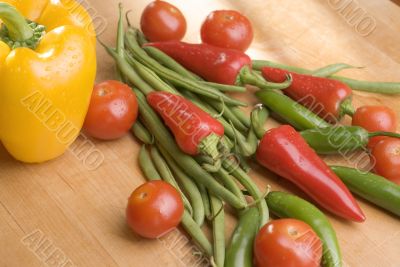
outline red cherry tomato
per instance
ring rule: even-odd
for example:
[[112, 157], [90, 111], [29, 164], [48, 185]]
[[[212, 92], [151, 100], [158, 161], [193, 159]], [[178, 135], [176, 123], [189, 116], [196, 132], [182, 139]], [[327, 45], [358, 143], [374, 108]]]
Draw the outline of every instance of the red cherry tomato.
[[301, 221], [293, 219], [280, 219], [269, 222], [261, 229], [256, 238], [254, 250], [256, 267], [319, 267], [322, 256], [322, 242], [309, 225]]
[[[364, 106], [357, 109], [353, 116], [352, 125], [359, 126], [364, 128], [370, 132], [382, 131], [395, 132], [397, 128], [397, 117], [395, 112], [391, 109], [384, 106]], [[380, 141], [387, 138], [378, 136], [379, 137], [373, 137], [369, 142], [368, 147], [371, 149]]]
[[119, 138], [126, 134], [132, 126], [136, 120], [138, 115], [138, 105], [136, 96], [129, 86], [117, 81], [110, 80], [98, 84], [94, 87], [88, 112], [83, 126], [84, 132], [93, 137], [104, 140], [110, 140]]
[[129, 198], [126, 213], [128, 224], [133, 231], [142, 237], [151, 238], [159, 238], [178, 226], [183, 215], [184, 209], [183, 202], [179, 192], [174, 187], [167, 183], [162, 181], [151, 181], [142, 185], [135, 190]]
[[201, 29], [201, 38], [204, 43], [216, 46], [244, 51], [246, 51], [250, 45], [253, 39], [253, 31], [251, 23], [248, 18], [236, 11], [232, 10], [217, 10], [209, 14], [203, 23]]
[[184, 36], [186, 32], [186, 22], [185, 18], [179, 9], [172, 5], [166, 2], [162, 1], [154, 1], [147, 6], [144, 10], [142, 14], [140, 23], [142, 31], [149, 40], [153, 42], [160, 41], [177, 41], [181, 40]]
[[371, 152], [371, 157], [373, 157], [372, 162], [375, 162], [375, 166], [374, 169], [376, 173], [400, 185], [400, 139], [394, 138], [386, 138], [386, 139], [379, 141], [374, 147]]

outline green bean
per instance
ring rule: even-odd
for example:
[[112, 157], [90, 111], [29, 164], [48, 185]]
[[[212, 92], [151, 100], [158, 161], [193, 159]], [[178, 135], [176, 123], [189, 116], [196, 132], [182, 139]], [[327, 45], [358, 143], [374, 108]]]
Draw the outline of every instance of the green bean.
[[305, 107], [286, 96], [282, 94], [272, 91], [268, 91], [264, 90], [256, 92], [256, 95], [266, 107], [275, 112], [286, 121], [299, 130], [303, 130], [317, 128], [321, 128], [333, 126], [319, 117], [314, 113]]
[[134, 125], [132, 126], [131, 131], [141, 142], [147, 145], [152, 145], [154, 142], [154, 136], [150, 134], [140, 121], [136, 121]]
[[232, 122], [232, 123], [237, 130], [245, 132], [248, 130], [246, 126], [237, 118], [230, 108], [225, 107], [225, 105], [223, 102], [219, 101], [215, 101], [211, 100], [210, 102], [209, 100], [210, 105], [217, 110], [223, 111], [222, 112], [222, 116], [228, 121]]
[[171, 82], [175, 85], [181, 87], [198, 94], [213, 99], [218, 100], [222, 99], [226, 104], [231, 105], [246, 106], [246, 104], [240, 101], [231, 98], [222, 93], [215, 90], [207, 86], [199, 84], [195, 81], [183, 77], [171, 70], [163, 66], [153, 59], [146, 54], [140, 47], [137, 43], [136, 36], [136, 32], [129, 29], [125, 35], [125, 42], [128, 49], [133, 55], [141, 59], [141, 62], [150, 68], [155, 72], [162, 78]]
[[243, 110], [242, 110], [238, 107], [232, 107], [231, 109], [233, 113], [246, 128], [250, 128], [251, 126], [251, 122], [250, 117], [246, 114], [245, 114]]
[[198, 188], [200, 192], [203, 204], [205, 216], [208, 220], [209, 219], [213, 216], [211, 216], [211, 212], [210, 199], [207, 190], [204, 185], [200, 184], [197, 184]]
[[400, 216], [400, 186], [388, 180], [383, 177], [376, 175], [372, 173], [364, 173], [357, 169], [350, 168], [346, 167], [335, 166], [331, 166], [331, 168], [341, 179], [352, 192], [373, 203], [399, 216]]
[[153, 133], [156, 139], [164, 149], [168, 151], [175, 161], [179, 163], [182, 168], [186, 172], [190, 172], [191, 177], [197, 182], [202, 184], [214, 194], [224, 200], [236, 209], [242, 209], [247, 207], [247, 203], [244, 203], [231, 192], [223, 187], [191, 157], [183, 153], [178, 147], [170, 133], [163, 124], [156, 114], [147, 103], [145, 97], [141, 92], [137, 92], [137, 96], [139, 104], [140, 113], [144, 120], [145, 124], [149, 131]]
[[238, 222], [232, 235], [230, 243], [226, 251], [226, 258], [225, 267], [253, 267], [253, 247], [254, 241], [259, 229], [259, 213], [257, 208], [251, 208], [240, 216], [239, 222]]
[[266, 131], [265, 128], [265, 124], [269, 116], [269, 111], [263, 105], [259, 105], [255, 107], [251, 113], [251, 126], [254, 132], [258, 139], [262, 139]]
[[160, 91], [164, 91], [176, 94], [180, 94], [173, 88], [162, 80], [150, 69], [143, 65], [137, 61], [131, 56], [128, 54], [126, 54], [126, 58], [128, 63], [132, 66], [136, 73], [149, 85], [155, 90]]
[[[119, 5], [119, 16], [117, 32], [117, 38], [116, 51], [119, 56], [123, 57], [124, 41], [124, 28], [122, 16], [123, 8], [121, 2]], [[117, 72], [118, 80], [124, 82], [126, 81], [124, 76], [118, 68], [117, 67]]]
[[210, 197], [211, 209], [213, 218], [212, 222], [213, 242], [213, 259], [217, 267], [223, 267], [225, 259], [225, 228], [224, 209], [222, 201], [218, 198], [211, 194], [210, 193]]
[[155, 146], [151, 146], [150, 153], [157, 170], [161, 175], [162, 179], [173, 186], [180, 192], [185, 208], [188, 210], [190, 214], [193, 214], [193, 209], [190, 202], [180, 188], [173, 175], [168, 165], [163, 158], [158, 150]]
[[331, 64], [313, 71], [312, 75], [318, 77], [327, 77], [335, 74], [345, 69], [357, 68], [361, 68], [359, 67], [355, 67], [351, 65], [344, 63], [339, 63], [335, 64]]
[[[177, 62], [162, 51], [154, 47], [148, 46], [146, 46], [142, 48], [154, 59], [166, 67], [174, 71], [180, 75], [186, 78], [198, 81], [199, 81], [203, 80], [198, 76], [189, 71]], [[138, 31], [138, 34], [140, 34], [140, 31]]]
[[369, 92], [375, 93], [386, 94], [400, 94], [400, 83], [398, 82], [379, 82], [361, 81], [349, 78], [347, 78], [339, 76], [332, 76], [328, 77], [330, 78], [341, 81], [350, 86], [353, 90]]
[[322, 264], [326, 267], [338, 267], [342, 266], [341, 254], [337, 239], [336, 234], [326, 216], [317, 208], [312, 204], [294, 195], [282, 192], [273, 192], [267, 195], [267, 199], [268, 205], [272, 212], [280, 217], [297, 219], [303, 221], [313, 228], [313, 229], [320, 238], [323, 244], [323, 251]]
[[270, 67], [283, 69], [294, 72], [302, 74], [309, 74], [313, 73], [309, 70], [303, 68], [291, 66], [286, 65], [270, 61], [266, 60], [253, 60], [252, 63], [252, 68], [259, 71], [264, 67]]
[[229, 85], [216, 83], [204, 81], [199, 81], [199, 83], [213, 88], [219, 90], [217, 91], [226, 92], [246, 92], [246, 87], [242, 86]]
[[182, 187], [183, 191], [187, 193], [189, 199], [193, 210], [193, 218], [198, 225], [203, 225], [205, 215], [204, 208], [201, 195], [199, 190], [196, 184], [178, 165], [172, 158], [167, 151], [166, 151], [160, 146], [160, 150], [169, 166], [179, 183]]
[[118, 68], [125, 77], [135, 86], [146, 94], [147, 94], [153, 91], [153, 90], [136, 72], [132, 69], [130, 65], [126, 60], [126, 59], [120, 56], [112, 49], [102, 44], [108, 53], [108, 54], [112, 56], [116, 62]]
[[213, 255], [213, 248], [209, 241], [198, 224], [195, 222], [187, 211], [184, 212], [184, 213], [181, 221], [182, 225], [188, 234], [192, 237], [195, 242], [200, 248], [208, 257], [212, 257]]
[[255, 73], [247, 67], [243, 67], [240, 72], [240, 76], [239, 74], [240, 79], [238, 84], [241, 85], [252, 85], [264, 90], [279, 89], [284, 89], [288, 88], [291, 84], [292, 82], [292, 78], [291, 76], [287, 76], [287, 80], [281, 83], [274, 83], [266, 81], [263, 77], [261, 77]]
[[222, 168], [215, 174], [220, 182], [230, 191], [238, 197], [244, 202], [246, 202], [245, 196], [244, 196], [242, 191], [234, 179], [227, 171]]
[[258, 139], [255, 133], [251, 127], [248, 131], [247, 139], [243, 139], [238, 136], [237, 130], [233, 127], [233, 131], [234, 130], [237, 143], [237, 148], [238, 148], [236, 152], [245, 157], [249, 157], [253, 155], [256, 151], [258, 146]]
[[147, 149], [146, 150], [146, 145], [143, 145], [140, 150], [139, 155], [139, 165], [144, 175], [147, 179], [148, 180], [162, 180], [160, 175], [157, 170], [151, 158]]
[[258, 187], [248, 175], [240, 168], [234, 165], [235, 163], [228, 159], [224, 159], [223, 164], [224, 168], [235, 177], [242, 186], [248, 191], [255, 201], [257, 201], [257, 206], [260, 214], [259, 227], [261, 228], [269, 219], [269, 214], [268, 207], [265, 200], [264, 201], [263, 196]]
[[138, 31], [137, 33], [137, 37], [138, 43], [141, 47], [142, 46], [147, 43], [148, 43], [148, 41], [145, 36], [141, 31]]

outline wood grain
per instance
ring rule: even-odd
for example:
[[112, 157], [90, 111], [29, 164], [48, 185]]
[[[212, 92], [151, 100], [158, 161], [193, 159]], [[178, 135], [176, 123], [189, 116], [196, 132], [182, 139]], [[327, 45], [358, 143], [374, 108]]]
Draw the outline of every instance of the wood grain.
[[[38, 165], [27, 165], [14, 161], [1, 146], [0, 149], [0, 266], [147, 266], [195, 266], [190, 245], [183, 234], [175, 232], [163, 240], [151, 241], [142, 239], [132, 233], [126, 226], [124, 212], [127, 198], [132, 190], [144, 181], [137, 163], [137, 155], [140, 145], [133, 137], [127, 136], [119, 140], [111, 142], [91, 141], [104, 154], [105, 160], [98, 169], [91, 171], [71, 150], [57, 160]], [[398, 32], [400, 28], [400, 8], [388, 0], [366, 0], [356, 2], [361, 9], [376, 22], [376, 28], [365, 36], [329, 1], [311, 0], [295, 1], [288, 0], [218, 1], [171, 0], [186, 14], [189, 26], [186, 41], [199, 41], [198, 32], [203, 18], [213, 9], [230, 8], [239, 10], [250, 17], [256, 29], [255, 43], [249, 53], [256, 58], [266, 58], [290, 64], [313, 68], [336, 62], [345, 62], [358, 66], [366, 66], [365, 70], [347, 70], [344, 74], [361, 79], [394, 81], [400, 78], [400, 38]], [[337, 232], [344, 256], [345, 266], [358, 267], [400, 267], [400, 225], [398, 219], [368, 203], [359, 201], [368, 219], [364, 224], [348, 223], [333, 216], [329, 217]], [[102, 1], [90, 0], [86, 3], [95, 18], [106, 19], [107, 25], [99, 38], [110, 45], [115, 43], [118, 0]], [[269, 183], [275, 189], [280, 189], [302, 194], [291, 185], [260, 167], [253, 166], [252, 176], [262, 189]], [[353, 105], [376, 104], [388, 105], [400, 114], [399, 97], [370, 94], [356, 92]], [[114, 78], [114, 62], [98, 46], [98, 81]], [[138, 25], [140, 12], [149, 1], [127, 1], [122, 1], [127, 9], [133, 9], [130, 17], [134, 25]], [[236, 96], [253, 104], [257, 101], [248, 94]], [[234, 226], [233, 218], [229, 217], [226, 232], [230, 232]], [[326, 161], [347, 164], [344, 160], [332, 157]], [[79, 139], [75, 145], [85, 145], [85, 139]], [[270, 121], [267, 127], [273, 127], [277, 123]]]

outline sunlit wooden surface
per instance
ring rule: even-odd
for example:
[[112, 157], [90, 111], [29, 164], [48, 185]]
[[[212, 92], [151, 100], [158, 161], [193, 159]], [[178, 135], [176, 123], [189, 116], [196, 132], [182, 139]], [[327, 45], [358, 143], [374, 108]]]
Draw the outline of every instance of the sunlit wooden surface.
[[[133, 137], [127, 136], [121, 140], [110, 142], [100, 142], [93, 140], [95, 147], [104, 154], [105, 160], [98, 169], [91, 171], [70, 151], [58, 159], [41, 165], [27, 165], [16, 162], [0, 146], [0, 266], [18, 267], [23, 266], [135, 266], [139, 267], [168, 266], [193, 266], [195, 259], [191, 254], [190, 245], [182, 234], [175, 232], [164, 240], [147, 241], [133, 234], [126, 226], [124, 212], [127, 198], [133, 189], [144, 181], [137, 163], [137, 155], [140, 145]], [[284, 0], [222, 1], [204, 0], [200, 1], [171, 0], [187, 15], [189, 29], [185, 40], [195, 42], [199, 40], [198, 34], [200, 25], [205, 16], [214, 9], [230, 8], [239, 10], [250, 17], [256, 29], [255, 43], [249, 53], [256, 58], [266, 58], [290, 64], [313, 68], [336, 62], [345, 62], [358, 66], [366, 66], [365, 70], [348, 70], [345, 75], [363, 79], [393, 81], [400, 80], [400, 8], [388, 0], [373, 0], [353, 1], [376, 26], [371, 32], [361, 31], [354, 25], [331, 3], [340, 1], [305, 0], [301, 1]], [[334, 217], [329, 217], [337, 232], [346, 265], [353, 267], [400, 267], [400, 220], [366, 202], [360, 200], [360, 204], [368, 218], [364, 224], [349, 223]], [[86, 4], [97, 19], [97, 23], [107, 20], [100, 38], [111, 46], [115, 41], [118, 0], [102, 1], [90, 0]], [[251, 174], [262, 189], [269, 183], [274, 188], [299, 193], [293, 186], [255, 165]], [[399, 97], [355, 93], [354, 105], [375, 104], [387, 105], [400, 113]], [[98, 47], [99, 60], [98, 81], [115, 78], [113, 61]], [[137, 25], [141, 11], [149, 1], [131, 1], [122, 1], [127, 9], [132, 9], [131, 18], [133, 24]], [[256, 101], [251, 94], [237, 96], [255, 105]], [[229, 216], [226, 233], [230, 232], [234, 226], [234, 219]], [[80, 138], [75, 145], [82, 145], [84, 140]], [[274, 127], [275, 123], [271, 120], [267, 127]], [[328, 161], [340, 161], [333, 157]]]

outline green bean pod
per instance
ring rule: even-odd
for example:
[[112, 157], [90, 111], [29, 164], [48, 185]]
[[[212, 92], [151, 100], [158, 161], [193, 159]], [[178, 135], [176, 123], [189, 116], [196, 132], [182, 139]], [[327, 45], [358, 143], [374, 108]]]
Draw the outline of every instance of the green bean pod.
[[230, 243], [226, 251], [226, 256], [225, 267], [253, 267], [253, 249], [254, 241], [259, 229], [259, 213], [257, 208], [251, 208], [241, 215], [240, 218], [232, 235]]
[[195, 182], [184, 172], [167, 152], [160, 146], [158, 146], [166, 161], [171, 170], [181, 186], [183, 190], [187, 195], [190, 201], [193, 211], [193, 218], [200, 226], [204, 224], [205, 213], [201, 194]]
[[154, 144], [154, 136], [150, 134], [140, 121], [136, 121], [134, 125], [132, 126], [131, 131], [134, 135], [137, 138], [143, 143], [147, 145], [151, 145]]
[[185, 210], [182, 218], [181, 223], [183, 227], [186, 231], [193, 239], [195, 242], [200, 248], [208, 257], [212, 257], [213, 255], [213, 248], [211, 244], [205, 235], [200, 227], [193, 219], [190, 214], [186, 211]]
[[333, 126], [305, 107], [286, 96], [280, 93], [264, 90], [256, 92], [256, 95], [265, 106], [269, 109], [276, 113], [286, 121], [299, 130], [302, 130], [326, 127]]
[[140, 150], [139, 155], [139, 166], [147, 180], [151, 181], [154, 180], [162, 180], [161, 176], [158, 172], [145, 145], [143, 145]]
[[321, 240], [323, 244], [323, 250], [322, 265], [326, 267], [339, 267], [343, 264], [340, 250], [335, 231], [334, 230], [327, 218], [321, 211], [312, 204], [294, 195], [282, 192], [273, 192], [267, 195], [267, 203], [273, 213], [282, 218], [292, 218], [300, 220], [308, 224], [314, 230]]
[[400, 186], [378, 175], [371, 173], [363, 173], [362, 171], [352, 168], [336, 166], [331, 166], [331, 168], [341, 179], [352, 192], [361, 197], [389, 211], [398, 216], [400, 216]]
[[217, 267], [224, 267], [225, 255], [225, 219], [223, 202], [218, 198], [211, 194], [210, 195], [210, 201], [212, 214], [213, 218], [212, 220], [213, 242], [213, 260]]
[[337, 64], [332, 64], [318, 69], [312, 72], [312, 75], [318, 77], [327, 77], [335, 74], [341, 71], [346, 69], [357, 68], [359, 69], [361, 67], [355, 67], [351, 65], [344, 63], [335, 63]]

